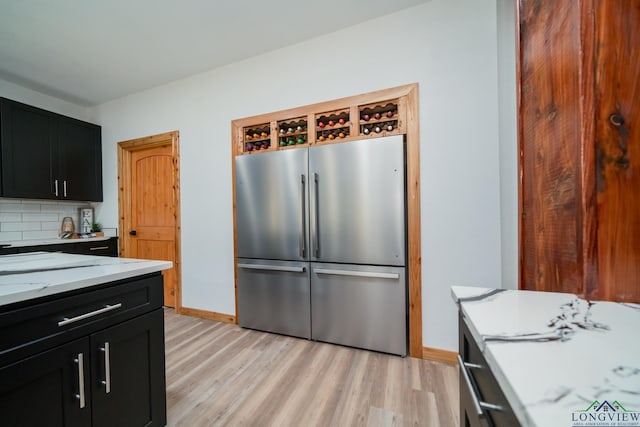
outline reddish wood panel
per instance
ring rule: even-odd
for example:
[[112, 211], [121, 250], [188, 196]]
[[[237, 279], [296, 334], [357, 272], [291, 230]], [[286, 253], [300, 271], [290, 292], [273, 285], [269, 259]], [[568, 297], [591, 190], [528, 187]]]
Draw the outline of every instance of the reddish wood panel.
[[599, 277], [598, 288], [590, 293], [593, 298], [635, 302], [640, 302], [640, 129], [640, 27], [640, 0], [601, 0], [596, 2], [595, 15], [596, 37], [598, 41], [596, 57], [596, 146], [597, 218], [598, 273]]
[[519, 0], [519, 102], [520, 208], [520, 283], [521, 289], [583, 293], [582, 191], [582, 170], [581, 155], [582, 139], [580, 50], [581, 46], [580, 8], [577, 1], [541, 0]]

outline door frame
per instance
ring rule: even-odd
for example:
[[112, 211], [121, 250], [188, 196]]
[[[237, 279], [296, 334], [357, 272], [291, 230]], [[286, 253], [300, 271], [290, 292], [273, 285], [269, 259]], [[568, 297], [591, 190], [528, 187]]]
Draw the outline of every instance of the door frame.
[[[118, 205], [119, 227], [122, 237], [120, 241], [119, 256], [123, 256], [125, 250], [130, 243], [130, 238], [126, 230], [130, 230], [131, 206], [131, 156], [133, 152], [159, 147], [171, 146], [173, 170], [173, 197], [175, 209], [175, 225], [174, 229], [176, 285], [175, 294], [175, 307], [176, 313], [180, 313], [182, 308], [181, 275], [181, 237], [180, 204], [179, 137], [179, 131], [171, 131], [165, 133], [118, 142]], [[129, 191], [125, 191], [128, 187]]]

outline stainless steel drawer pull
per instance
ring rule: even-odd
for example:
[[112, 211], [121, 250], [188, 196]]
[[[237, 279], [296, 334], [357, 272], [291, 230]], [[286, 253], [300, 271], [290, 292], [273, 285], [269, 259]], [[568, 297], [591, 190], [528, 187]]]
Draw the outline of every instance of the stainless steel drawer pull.
[[63, 318], [63, 320], [59, 321], [58, 324], [59, 327], [63, 326], [85, 319], [104, 313], [110, 311], [120, 308], [122, 306], [121, 302], [113, 305], [107, 305], [103, 308], [87, 313], [71, 318]]
[[110, 346], [109, 342], [105, 342], [104, 346], [99, 349], [104, 352], [105, 366], [105, 380], [100, 382], [105, 386], [106, 394], [110, 393]]
[[468, 362], [464, 362], [464, 366], [470, 369], [484, 369], [484, 366], [482, 365], [472, 363]]
[[78, 366], [78, 382], [79, 386], [78, 389], [79, 393], [74, 396], [79, 400], [79, 405], [81, 409], [85, 407], [85, 401], [84, 378], [84, 368], [83, 353], [78, 353], [77, 358], [73, 360]]
[[109, 246], [101, 246], [99, 247], [92, 247], [88, 249], [91, 251], [102, 250], [109, 249]]
[[504, 407], [503, 407], [499, 405], [489, 403], [482, 401], [479, 402], [479, 403], [482, 408], [484, 409], [496, 411], [504, 411]]
[[238, 264], [238, 268], [257, 270], [279, 271], [286, 272], [294, 272], [301, 273], [305, 271], [305, 267], [298, 267], [276, 266], [269, 265], [253, 264]]
[[477, 392], [477, 388], [468, 371], [469, 368], [483, 369], [482, 365], [475, 364], [463, 361], [459, 354], [457, 357], [461, 372], [467, 388], [471, 396], [476, 414], [478, 418], [484, 418], [485, 416], [483, 409], [497, 411], [503, 411], [504, 409], [502, 406], [482, 401], [478, 397]]
[[377, 272], [355, 271], [342, 270], [328, 269], [315, 269], [314, 272], [318, 274], [339, 275], [345, 276], [366, 277], [373, 278], [392, 279], [396, 280], [400, 277], [398, 273], [385, 273]]

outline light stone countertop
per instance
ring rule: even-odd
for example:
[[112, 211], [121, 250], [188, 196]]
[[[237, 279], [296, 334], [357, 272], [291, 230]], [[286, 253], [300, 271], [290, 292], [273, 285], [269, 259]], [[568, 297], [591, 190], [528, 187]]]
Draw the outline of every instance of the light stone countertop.
[[0, 256], [0, 307], [18, 302], [118, 280], [130, 278], [171, 268], [173, 263], [167, 261], [147, 260], [42, 252], [26, 253]]
[[452, 297], [459, 306], [473, 336], [522, 425], [545, 427], [564, 426], [611, 425], [640, 426], [640, 304], [588, 301], [571, 294], [493, 289], [452, 286]]

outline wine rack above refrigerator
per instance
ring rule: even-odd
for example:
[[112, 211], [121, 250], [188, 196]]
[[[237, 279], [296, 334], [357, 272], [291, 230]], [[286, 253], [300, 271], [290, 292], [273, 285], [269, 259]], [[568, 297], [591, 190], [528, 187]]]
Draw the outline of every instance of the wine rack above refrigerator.
[[316, 145], [338, 143], [358, 139], [375, 138], [402, 134], [406, 134], [406, 101], [404, 97], [375, 100], [359, 97], [352, 97], [293, 109], [253, 117], [234, 121], [234, 155], [256, 154], [265, 152], [306, 147]]
[[338, 140], [343, 140], [349, 137], [351, 124], [350, 119], [350, 110], [349, 108], [315, 114], [316, 124], [316, 142], [322, 142]]
[[278, 121], [277, 125], [278, 129], [278, 145], [279, 149], [300, 146], [308, 146], [308, 132], [307, 117], [300, 117], [286, 120]]
[[243, 149], [242, 151], [246, 153], [257, 152], [264, 150], [268, 150], [272, 147], [271, 140], [271, 127], [270, 123], [263, 123], [245, 127], [243, 129]]

